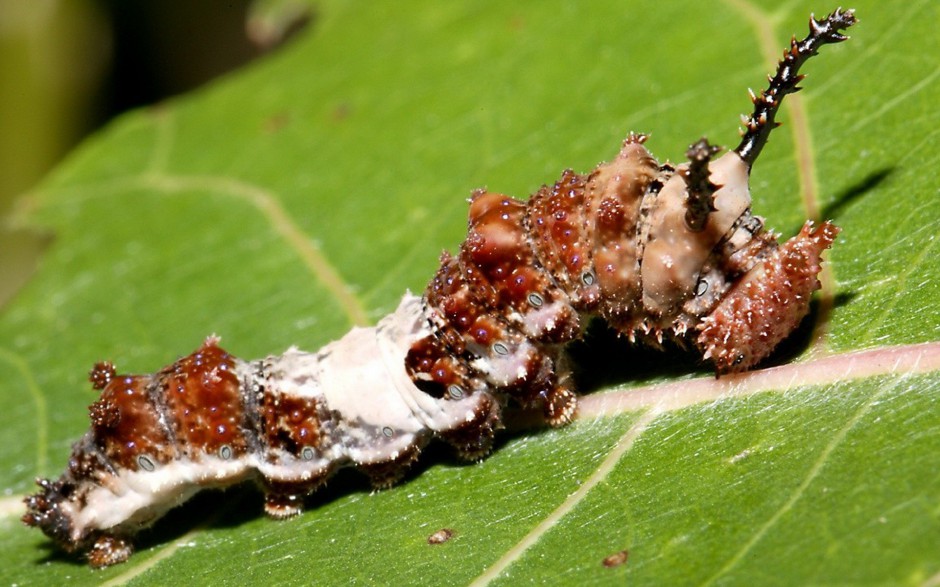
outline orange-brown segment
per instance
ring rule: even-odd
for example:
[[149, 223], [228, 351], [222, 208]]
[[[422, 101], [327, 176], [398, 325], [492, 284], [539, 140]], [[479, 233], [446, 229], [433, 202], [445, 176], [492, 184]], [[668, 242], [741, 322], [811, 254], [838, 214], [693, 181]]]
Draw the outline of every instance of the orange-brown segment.
[[[194, 459], [201, 453], [217, 454], [226, 458], [236, 457], [246, 452], [247, 444], [241, 427], [244, 420], [244, 406], [239, 390], [239, 382], [234, 370], [234, 360], [229, 354], [217, 345], [215, 339], [209, 338], [198, 351], [179, 360], [158, 374], [158, 378], [165, 391], [165, 400], [172, 419], [174, 432], [182, 448]], [[224, 446], [230, 449], [220, 451]]]
[[[526, 229], [526, 204], [503, 195], [489, 192], [476, 192], [470, 206], [468, 237], [461, 248], [459, 260], [461, 273], [475, 299], [486, 306], [488, 312], [534, 340], [550, 342], [566, 342], [578, 335], [579, 321], [575, 311], [568, 303], [568, 296], [554, 284], [549, 274], [540, 264]], [[576, 240], [580, 233], [573, 227], [569, 238]]]
[[148, 388], [152, 380], [150, 376], [115, 376], [106, 386], [98, 400], [88, 407], [96, 444], [115, 465], [135, 470], [141, 469], [140, 458], [149, 459], [151, 466], [154, 462], [167, 463], [175, 456], [176, 452], [155, 408], [149, 399]]
[[592, 283], [584, 284], [583, 274], [591, 268], [591, 245], [585, 236], [585, 194], [586, 176], [578, 174], [569, 169], [564, 171], [561, 178], [552, 186], [544, 186], [529, 200], [528, 223], [533, 245], [537, 249], [540, 262], [552, 276], [572, 297], [576, 306], [580, 303], [579, 310], [597, 301], [596, 286]]

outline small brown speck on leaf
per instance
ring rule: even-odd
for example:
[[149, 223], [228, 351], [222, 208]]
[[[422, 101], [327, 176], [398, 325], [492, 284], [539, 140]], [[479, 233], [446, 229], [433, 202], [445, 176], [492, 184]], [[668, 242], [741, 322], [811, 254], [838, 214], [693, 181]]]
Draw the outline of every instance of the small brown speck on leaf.
[[427, 540], [428, 544], [433, 545], [442, 544], [448, 541], [453, 537], [454, 533], [453, 529], [446, 528], [442, 528], [429, 536]]
[[619, 566], [627, 562], [629, 554], [627, 550], [622, 550], [612, 554], [603, 559], [602, 564], [606, 567], [611, 568]]

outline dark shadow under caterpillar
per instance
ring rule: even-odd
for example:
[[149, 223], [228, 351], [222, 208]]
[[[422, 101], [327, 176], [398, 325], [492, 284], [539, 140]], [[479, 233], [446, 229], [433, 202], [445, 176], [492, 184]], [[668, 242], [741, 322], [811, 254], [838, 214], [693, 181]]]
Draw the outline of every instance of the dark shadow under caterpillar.
[[757, 95], [739, 147], [714, 160], [718, 150], [703, 139], [689, 147], [687, 164], [659, 164], [644, 147], [645, 135], [629, 134], [616, 158], [585, 175], [566, 170], [559, 181], [523, 201], [481, 190], [472, 194], [467, 237], [455, 255], [445, 254], [423, 297], [406, 294], [397, 310], [371, 328], [358, 328], [313, 354], [295, 349], [252, 362], [230, 356], [210, 337], [196, 352], [151, 375], [119, 375], [110, 363], [97, 363], [89, 376], [100, 397], [90, 408], [91, 428], [74, 446], [67, 470], [58, 480], [39, 479], [40, 492], [27, 498], [24, 523], [41, 529], [67, 551], [84, 554], [95, 568], [122, 562], [131, 555], [133, 535], [200, 490], [254, 479], [265, 492], [265, 512], [276, 519], [301, 513], [303, 499], [341, 466], [356, 466], [380, 489], [396, 482], [433, 437], [451, 443], [462, 458], [476, 460], [488, 455], [507, 400], [542, 409], [549, 425], [569, 423], [578, 406], [564, 352], [566, 344], [581, 337], [587, 319], [599, 315], [618, 332], [656, 344], [668, 337], [692, 345], [722, 373], [752, 368], [792, 331], [807, 314], [811, 295], [819, 286], [820, 254], [831, 245], [839, 230], [829, 221], [816, 228], [808, 221], [797, 235], [781, 245], [750, 210], [749, 172], [775, 125], [774, 119], [783, 96], [798, 90], [800, 66], [823, 45], [846, 39], [840, 32], [856, 23], [853, 12], [838, 10], [820, 20], [811, 19], [808, 37], [792, 41], [767, 89]]

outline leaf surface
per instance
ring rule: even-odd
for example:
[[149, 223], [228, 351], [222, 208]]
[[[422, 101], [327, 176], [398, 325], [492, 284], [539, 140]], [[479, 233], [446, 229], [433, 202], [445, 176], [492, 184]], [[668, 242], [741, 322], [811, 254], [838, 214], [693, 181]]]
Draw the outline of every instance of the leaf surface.
[[[341, 474], [300, 517], [280, 524], [262, 518], [259, 494], [246, 487], [202, 495], [158, 524], [129, 563], [94, 572], [55, 551], [44, 537], [19, 525], [20, 501], [37, 475], [56, 476], [88, 423], [86, 407], [95, 397], [85, 378], [91, 363], [108, 357], [124, 372], [151, 372], [195, 348], [208, 333], [219, 333], [227, 350], [246, 359], [281, 351], [292, 343], [311, 350], [391, 310], [405, 289], [422, 291], [443, 248], [454, 250], [465, 234], [466, 197], [475, 186], [524, 197], [569, 167], [583, 172], [613, 155], [628, 130], [652, 133], [647, 146], [661, 159], [681, 160], [687, 145], [701, 136], [733, 147], [748, 85], [759, 89], [791, 33], [804, 36], [809, 2], [729, 2], [652, 7], [646, 2], [409, 3], [320, 2], [312, 28], [283, 50], [192, 94], [124, 116], [84, 144], [20, 205], [19, 224], [55, 234], [27, 285], [0, 309], [0, 394], [8, 406], [0, 416], [0, 504], [0, 582], [30, 585], [132, 584], [507, 584], [937, 584], [940, 571], [940, 374], [940, 196], [940, 76], [939, 5], [926, 0], [897, 5], [859, 1], [851, 42], [824, 48], [806, 67], [807, 79], [753, 172], [754, 210], [787, 236], [815, 209], [844, 228], [827, 264], [831, 272], [815, 321], [776, 360], [790, 382], [755, 385], [756, 373], [725, 389], [686, 353], [657, 354], [621, 346], [581, 365], [597, 413], [561, 430], [512, 432], [482, 464], [458, 466], [445, 449], [430, 449], [406, 483], [372, 496], [357, 474]], [[429, 545], [426, 538], [444, 527], [455, 533], [445, 544]], [[627, 550], [626, 563], [606, 568], [604, 558]], [[837, 371], [856, 355], [870, 368]]]

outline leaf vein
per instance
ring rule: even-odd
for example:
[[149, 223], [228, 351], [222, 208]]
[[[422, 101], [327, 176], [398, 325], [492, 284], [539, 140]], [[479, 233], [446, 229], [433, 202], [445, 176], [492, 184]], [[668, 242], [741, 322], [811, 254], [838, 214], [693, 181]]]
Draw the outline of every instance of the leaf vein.
[[622, 457], [634, 446], [635, 442], [659, 414], [659, 410], [651, 409], [642, 415], [624, 434], [592, 474], [576, 490], [517, 543], [480, 575], [469, 584], [474, 587], [487, 585], [498, 577], [562, 519], [587, 497], [592, 490], [603, 480], [608, 477]]
[[[768, 533], [783, 517], [791, 511], [797, 501], [804, 497], [810, 485], [820, 474], [832, 454], [841, 444], [851, 429], [855, 427], [876, 403], [877, 399], [885, 395], [888, 391], [896, 388], [901, 380], [897, 380], [891, 385], [887, 385], [877, 388], [876, 392], [869, 396], [868, 400], [858, 408], [852, 416], [836, 433], [830, 441], [823, 449], [816, 460], [807, 472], [803, 480], [794, 490], [786, 501], [781, 506], [727, 562], [723, 567], [702, 583], [703, 586], [713, 584], [737, 565]], [[896, 361], [893, 371], [897, 369], [898, 365]]]

